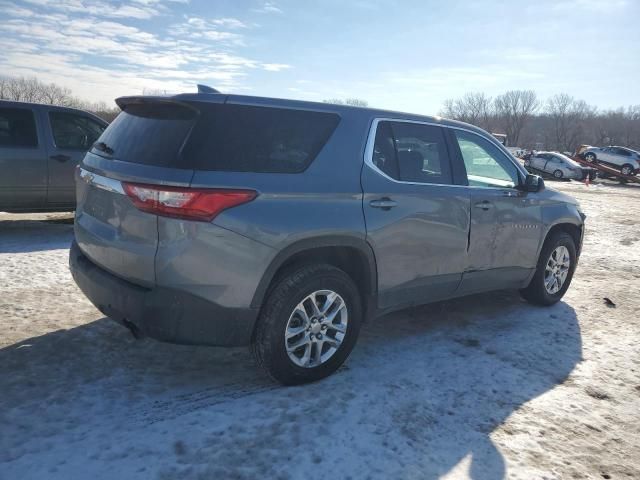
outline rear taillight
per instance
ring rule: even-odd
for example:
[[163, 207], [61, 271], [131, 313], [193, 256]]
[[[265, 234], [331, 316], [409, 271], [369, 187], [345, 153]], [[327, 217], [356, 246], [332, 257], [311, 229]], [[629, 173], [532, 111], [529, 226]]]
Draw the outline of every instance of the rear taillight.
[[212, 221], [221, 211], [252, 201], [258, 194], [253, 190], [219, 189], [199, 189], [140, 184], [123, 182], [123, 189], [137, 208], [143, 211], [157, 215], [201, 221]]

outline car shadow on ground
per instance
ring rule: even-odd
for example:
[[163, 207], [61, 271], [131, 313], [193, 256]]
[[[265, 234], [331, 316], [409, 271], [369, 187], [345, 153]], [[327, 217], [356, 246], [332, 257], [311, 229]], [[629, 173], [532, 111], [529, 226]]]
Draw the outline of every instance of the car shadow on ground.
[[73, 216], [53, 215], [33, 215], [34, 219], [24, 219], [25, 215], [17, 215], [12, 219], [13, 215], [3, 215], [0, 221], [0, 253], [24, 253], [36, 251], [44, 251], [69, 247], [73, 236]]
[[[135, 468], [130, 454], [143, 445], [165, 452], [156, 472], [163, 478], [324, 478], [328, 468], [342, 478], [438, 478], [471, 456], [470, 477], [480, 479], [504, 478], [506, 464], [489, 435], [513, 413], [527, 408], [525, 403], [564, 382], [581, 358], [581, 334], [574, 310], [564, 302], [550, 308], [536, 308], [523, 303], [515, 293], [497, 292], [416, 308], [388, 315], [364, 326], [358, 345], [345, 366], [332, 377], [308, 386], [282, 388], [259, 374], [246, 348], [230, 349], [168, 345], [149, 340], [135, 341], [125, 329], [106, 319], [29, 339], [0, 349], [0, 415], [4, 416], [0, 458], [16, 474], [23, 462], [40, 463], [45, 472], [53, 455], [38, 457], [36, 444], [40, 441], [54, 451], [59, 442], [79, 444], [78, 468], [87, 475], [101, 468], [103, 443], [127, 450], [129, 468]], [[64, 475], [73, 475], [73, 448], [67, 445]], [[534, 429], [528, 433], [533, 438], [545, 434]], [[159, 427], [167, 437], [157, 440]], [[136, 476], [124, 469], [123, 478]], [[65, 430], [78, 429], [74, 437]]]

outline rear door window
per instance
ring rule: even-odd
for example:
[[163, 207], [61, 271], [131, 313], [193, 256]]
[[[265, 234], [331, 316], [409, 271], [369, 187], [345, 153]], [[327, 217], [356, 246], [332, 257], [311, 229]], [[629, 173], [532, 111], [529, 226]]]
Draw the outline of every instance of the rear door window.
[[441, 127], [409, 122], [398, 122], [381, 121], [378, 125], [372, 161], [375, 166], [388, 176], [396, 180], [414, 183], [437, 184], [452, 184], [452, 175], [444, 135]]
[[309, 166], [328, 140], [340, 120], [338, 114], [301, 110], [226, 104], [209, 104], [200, 106], [201, 115], [183, 151], [182, 162], [197, 170], [267, 173], [298, 173], [303, 171]]
[[33, 112], [29, 109], [21, 108], [0, 108], [0, 147], [38, 147], [38, 142], [35, 119]]
[[94, 120], [82, 115], [72, 113], [56, 111], [51, 111], [49, 117], [55, 146], [60, 149], [83, 150], [88, 150], [104, 131], [105, 127]]

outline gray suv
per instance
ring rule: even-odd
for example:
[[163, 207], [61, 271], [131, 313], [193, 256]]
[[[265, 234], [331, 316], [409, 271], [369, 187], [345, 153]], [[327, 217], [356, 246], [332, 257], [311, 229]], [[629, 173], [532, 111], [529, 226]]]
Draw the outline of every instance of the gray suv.
[[321, 379], [335, 371], [353, 350], [362, 323], [391, 310], [497, 289], [520, 289], [525, 299], [546, 306], [559, 301], [569, 286], [581, 250], [584, 217], [574, 199], [544, 187], [542, 178], [528, 174], [489, 133], [464, 123], [408, 114], [345, 106], [232, 95], [202, 93], [162, 97], [127, 97], [116, 100], [122, 111], [86, 155], [77, 174], [77, 207], [70, 265], [74, 279], [88, 298], [105, 314], [137, 334], [177, 343], [227, 346], [252, 345], [256, 359], [274, 379], [289, 385]]
[[93, 114], [77, 109], [38, 104], [0, 100], [0, 211], [17, 212], [60, 211], [69, 211], [75, 209], [75, 194], [74, 171], [91, 145], [102, 133], [106, 127], [107, 123]]

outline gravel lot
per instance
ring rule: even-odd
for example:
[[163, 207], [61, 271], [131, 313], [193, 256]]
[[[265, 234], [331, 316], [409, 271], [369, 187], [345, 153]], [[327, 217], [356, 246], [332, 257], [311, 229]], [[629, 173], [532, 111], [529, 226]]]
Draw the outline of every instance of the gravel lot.
[[[564, 183], [556, 187], [577, 197], [588, 216], [588, 229], [580, 265], [565, 300], [552, 308], [531, 307], [512, 292], [500, 292], [403, 311], [383, 318], [366, 327], [352, 356], [338, 374], [317, 384], [286, 389], [268, 382], [255, 368], [248, 350], [176, 346], [147, 340], [137, 341], [125, 330], [104, 317], [86, 301], [72, 281], [67, 268], [67, 249], [73, 232], [70, 215], [0, 215], [0, 479], [108, 479], [399, 478], [640, 479], [640, 227], [638, 223], [640, 188]], [[602, 297], [609, 297], [617, 306], [608, 308]]]

